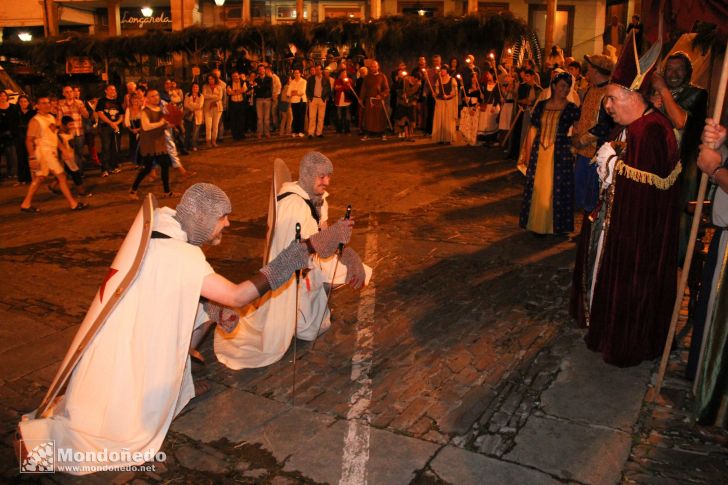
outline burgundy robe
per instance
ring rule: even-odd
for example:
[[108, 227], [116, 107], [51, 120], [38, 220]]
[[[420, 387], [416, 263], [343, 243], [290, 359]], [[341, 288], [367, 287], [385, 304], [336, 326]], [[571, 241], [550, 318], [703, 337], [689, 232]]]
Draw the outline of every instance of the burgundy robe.
[[[369, 133], [376, 134], [384, 133], [387, 127], [387, 114], [385, 113], [386, 99], [389, 95], [389, 89], [387, 77], [380, 72], [376, 74], [370, 73], [364, 78], [360, 93], [360, 98], [363, 105], [363, 115], [362, 124], [363, 130]], [[378, 95], [382, 99], [376, 99]]]
[[[615, 173], [610, 194], [604, 202], [608, 204], [602, 253], [594, 288], [591, 308], [580, 309], [589, 312], [589, 329], [585, 339], [589, 349], [602, 353], [605, 362], [623, 367], [637, 365], [642, 361], [654, 359], [662, 353], [668, 330], [676, 294], [680, 188], [677, 182], [665, 190]], [[679, 152], [671, 123], [663, 114], [653, 111], [638, 119], [626, 128], [626, 147], [622, 160], [629, 166], [664, 178], [671, 174], [679, 161]]]

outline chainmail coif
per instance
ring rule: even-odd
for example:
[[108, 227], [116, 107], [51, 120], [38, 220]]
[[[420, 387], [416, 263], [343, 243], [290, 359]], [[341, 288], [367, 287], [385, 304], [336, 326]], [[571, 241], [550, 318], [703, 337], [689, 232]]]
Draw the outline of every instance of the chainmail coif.
[[333, 165], [329, 158], [319, 152], [311, 151], [305, 154], [301, 160], [299, 167], [299, 184], [306, 192], [316, 207], [320, 207], [323, 201], [321, 196], [314, 193], [314, 185], [317, 177], [333, 174]]
[[200, 246], [208, 241], [212, 236], [216, 224], [220, 218], [231, 212], [231, 203], [224, 191], [215, 185], [207, 183], [196, 183], [186, 190], [176, 208], [176, 219], [186, 233], [190, 244]]

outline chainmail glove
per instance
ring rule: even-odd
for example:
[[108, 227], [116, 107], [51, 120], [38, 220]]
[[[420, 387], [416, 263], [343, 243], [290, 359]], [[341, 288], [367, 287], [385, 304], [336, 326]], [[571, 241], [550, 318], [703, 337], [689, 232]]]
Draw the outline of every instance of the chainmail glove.
[[320, 257], [327, 258], [333, 255], [337, 249], [340, 243], [347, 244], [350, 240], [353, 228], [353, 221], [344, 219], [341, 219], [333, 225], [315, 234], [310, 237], [310, 242], [313, 248]]
[[341, 263], [347, 267], [347, 283], [355, 289], [358, 289], [362, 287], [365, 281], [365, 271], [360, 257], [354, 250], [349, 247], [345, 247], [340, 259]]
[[235, 330], [239, 322], [239, 317], [238, 313], [231, 309], [220, 305], [214, 302], [208, 300], [203, 302], [203, 308], [208, 315], [224, 332], [229, 333]]
[[309, 253], [305, 243], [298, 243], [294, 241], [274, 259], [267, 265], [263, 267], [260, 271], [266, 278], [272, 290], [274, 290], [288, 281], [295, 270], [307, 267], [309, 258]]

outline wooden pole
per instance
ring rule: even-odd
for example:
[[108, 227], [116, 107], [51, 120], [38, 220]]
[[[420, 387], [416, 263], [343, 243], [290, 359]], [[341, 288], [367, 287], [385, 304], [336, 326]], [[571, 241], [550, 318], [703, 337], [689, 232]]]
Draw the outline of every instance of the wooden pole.
[[551, 48], [554, 43], [555, 23], [557, 8], [557, 0], [547, 0], [546, 11], [545, 40], [545, 44], [543, 47], [547, 56]]
[[303, 22], [304, 20], [304, 1], [302, 0], [296, 0], [296, 22]]
[[[675, 333], [677, 321], [682, 303], [692, 260], [693, 254], [707, 187], [708, 178], [707, 174], [703, 173], [700, 182], [697, 203], [693, 217], [689, 241], [684, 263], [681, 274], [666, 343], [664, 349], [651, 401], [652, 403], [659, 396], [663, 382]], [[719, 88], [713, 111], [713, 119], [717, 121], [721, 118], [728, 78], [728, 51], [725, 51], [723, 60]], [[696, 375], [695, 390], [700, 374], [700, 363]], [[703, 337], [704, 341], [709, 329], [706, 328]], [[701, 346], [700, 362], [702, 360], [703, 347]]]

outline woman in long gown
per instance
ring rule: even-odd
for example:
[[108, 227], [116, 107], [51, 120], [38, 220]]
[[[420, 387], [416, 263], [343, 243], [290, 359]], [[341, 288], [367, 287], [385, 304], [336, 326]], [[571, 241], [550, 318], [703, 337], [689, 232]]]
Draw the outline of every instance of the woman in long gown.
[[480, 107], [478, 133], [485, 138], [485, 143], [489, 145], [493, 143], [498, 133], [498, 116], [500, 112], [502, 103], [501, 94], [495, 77], [495, 73], [492, 68], [488, 68], [484, 71], [482, 80], [483, 96], [483, 101]]
[[573, 79], [569, 73], [561, 73], [553, 78], [551, 85], [552, 96], [547, 100], [539, 102], [533, 111], [531, 123], [537, 130], [531, 150], [526, 176], [522, 208], [520, 216], [520, 226], [534, 233], [542, 234], [567, 233], [573, 231], [574, 181], [573, 169], [574, 157], [570, 150], [569, 129], [579, 117], [580, 109], [573, 103], [569, 102], [567, 98]]
[[451, 77], [446, 66], [440, 68], [440, 78], [435, 84], [435, 89], [436, 101], [433, 122], [433, 129], [432, 136], [433, 140], [441, 144], [449, 144], [455, 140], [456, 130], [458, 115], [458, 87], [456, 79]]

